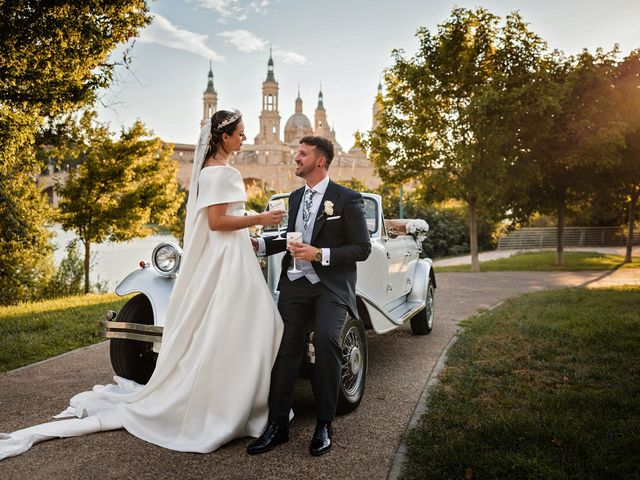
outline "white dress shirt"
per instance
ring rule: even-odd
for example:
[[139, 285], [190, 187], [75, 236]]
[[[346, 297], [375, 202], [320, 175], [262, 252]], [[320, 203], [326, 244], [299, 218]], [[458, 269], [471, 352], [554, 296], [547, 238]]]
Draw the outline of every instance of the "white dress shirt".
[[[316, 193], [314, 195], [310, 212], [309, 227], [312, 230], [323, 198], [330, 181], [328, 176], [321, 181], [312, 188]], [[330, 248], [321, 248], [322, 254], [321, 264], [327, 267], [330, 263]], [[265, 242], [263, 238], [258, 238], [258, 256], [264, 256], [266, 252]], [[305, 190], [302, 197], [298, 213], [298, 217], [301, 217], [307, 192], [311, 187], [305, 184]], [[294, 228], [298, 229], [298, 225]]]

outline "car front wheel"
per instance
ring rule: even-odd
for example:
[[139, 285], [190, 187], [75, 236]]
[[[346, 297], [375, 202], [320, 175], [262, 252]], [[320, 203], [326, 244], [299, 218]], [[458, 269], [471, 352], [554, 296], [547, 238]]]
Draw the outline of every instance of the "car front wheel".
[[428, 284], [425, 306], [426, 307], [413, 317], [411, 319], [410, 323], [413, 334], [418, 335], [427, 335], [433, 330], [434, 310], [435, 305], [434, 300], [434, 296], [435, 290], [431, 281]]
[[[157, 355], [152, 349], [154, 343], [128, 339], [120, 339], [112, 338], [110, 342], [110, 356], [113, 369], [118, 376], [129, 379], [141, 384], [146, 384], [150, 378], [155, 368]], [[138, 294], [130, 299], [122, 308], [117, 317], [118, 322], [136, 323], [147, 325], [154, 325], [153, 309], [150, 302], [144, 294]]]

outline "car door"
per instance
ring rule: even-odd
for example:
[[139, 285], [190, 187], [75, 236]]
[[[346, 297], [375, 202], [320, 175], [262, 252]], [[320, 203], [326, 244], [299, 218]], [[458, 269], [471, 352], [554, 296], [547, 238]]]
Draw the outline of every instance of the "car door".
[[385, 244], [387, 252], [388, 264], [387, 295], [387, 302], [391, 302], [404, 295], [405, 290], [404, 286], [406, 269], [405, 262], [405, 258], [406, 248], [402, 237], [392, 238], [388, 236]]

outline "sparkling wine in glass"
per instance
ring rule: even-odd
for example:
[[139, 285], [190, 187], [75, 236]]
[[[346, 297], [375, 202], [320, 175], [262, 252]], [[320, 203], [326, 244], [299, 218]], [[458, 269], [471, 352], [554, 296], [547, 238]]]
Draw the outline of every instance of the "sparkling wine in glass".
[[[287, 232], [286, 236], [287, 244], [287, 248], [289, 248], [290, 243], [293, 242], [301, 242], [302, 240], [302, 233], [300, 232]], [[298, 269], [296, 263], [296, 259], [297, 258], [293, 257], [293, 268], [289, 270], [289, 272], [294, 273], [301, 273], [301, 270]]]
[[[274, 211], [286, 211], [286, 207], [284, 199], [281, 198], [279, 199], [269, 201], [269, 210]], [[284, 224], [284, 217], [283, 222], [278, 225], [278, 236], [274, 238], [280, 240], [285, 239], [282, 235], [282, 227]]]

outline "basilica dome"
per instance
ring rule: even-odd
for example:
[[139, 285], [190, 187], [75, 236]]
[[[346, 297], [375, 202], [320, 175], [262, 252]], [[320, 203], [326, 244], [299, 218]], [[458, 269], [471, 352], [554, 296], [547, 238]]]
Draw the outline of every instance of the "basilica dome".
[[288, 119], [285, 125], [285, 135], [287, 131], [302, 130], [300, 131], [310, 132], [307, 134], [312, 134], [313, 130], [309, 118], [305, 114], [301, 113], [295, 113]]
[[302, 100], [298, 91], [298, 96], [295, 103], [295, 112], [286, 122], [284, 130], [284, 139], [286, 143], [293, 144], [297, 144], [302, 137], [309, 135], [313, 135], [313, 129], [309, 119], [302, 111]]

